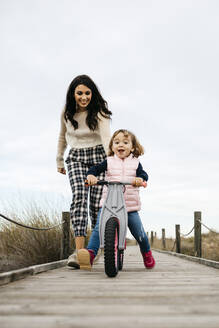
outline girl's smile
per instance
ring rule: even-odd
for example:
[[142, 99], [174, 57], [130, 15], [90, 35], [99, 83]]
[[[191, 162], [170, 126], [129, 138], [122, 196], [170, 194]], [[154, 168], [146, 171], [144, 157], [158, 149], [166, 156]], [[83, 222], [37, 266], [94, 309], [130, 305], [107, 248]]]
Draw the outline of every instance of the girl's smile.
[[75, 94], [74, 92], [75, 100], [77, 105], [77, 109], [80, 111], [82, 111], [86, 110], [87, 107], [91, 100], [92, 96], [92, 92], [89, 88], [82, 84], [79, 84], [75, 89]]
[[112, 147], [112, 151], [121, 159], [128, 157], [133, 150], [133, 148], [131, 138], [128, 134], [128, 136], [126, 136], [121, 132], [118, 134], [117, 134], [113, 141]]

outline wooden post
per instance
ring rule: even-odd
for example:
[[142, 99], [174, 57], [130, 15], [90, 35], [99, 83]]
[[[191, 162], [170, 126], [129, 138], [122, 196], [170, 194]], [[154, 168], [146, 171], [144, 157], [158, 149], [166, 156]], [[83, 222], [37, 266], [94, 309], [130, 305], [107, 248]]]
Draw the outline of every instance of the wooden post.
[[202, 251], [201, 228], [201, 212], [197, 212], [199, 211], [195, 212], [194, 213], [194, 246], [195, 256], [198, 257], [202, 257]]
[[166, 229], [162, 228], [162, 245], [163, 249], [166, 249], [166, 243], [165, 234], [165, 230]]
[[149, 235], [149, 232], [146, 233], [148, 238]]
[[61, 254], [61, 259], [65, 259], [68, 258], [70, 251], [70, 213], [68, 212], [62, 212], [62, 222], [63, 220], [62, 229], [62, 233], [63, 231], [62, 237]]
[[151, 246], [153, 246], [154, 236], [153, 235], [153, 231], [151, 231], [151, 242], [150, 240]]
[[155, 231], [155, 240], [157, 237], [157, 233]]
[[176, 253], [181, 253], [181, 246], [180, 231], [180, 225], [175, 225], [176, 239]]

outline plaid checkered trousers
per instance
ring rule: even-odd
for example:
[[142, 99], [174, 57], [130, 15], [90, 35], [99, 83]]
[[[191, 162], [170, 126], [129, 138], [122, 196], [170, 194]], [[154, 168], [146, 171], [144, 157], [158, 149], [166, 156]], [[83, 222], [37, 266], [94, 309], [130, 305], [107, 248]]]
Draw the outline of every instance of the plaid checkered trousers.
[[[106, 159], [106, 154], [104, 149], [102, 145], [97, 145], [97, 146], [86, 148], [71, 148], [69, 154], [65, 162], [66, 162], [67, 166], [68, 174], [72, 191], [72, 201], [70, 209], [70, 213], [75, 237], [80, 236], [86, 236], [87, 231], [88, 219], [88, 209], [87, 205], [88, 201], [88, 191], [90, 191], [90, 199], [89, 210], [91, 221], [92, 229], [96, 225], [97, 214], [99, 210], [99, 204], [102, 194], [103, 186], [92, 186], [89, 188], [85, 186], [85, 181], [87, 174], [88, 169], [92, 166], [102, 162], [102, 161]], [[100, 179], [104, 179], [104, 173], [101, 173], [102, 174], [96, 178]]]

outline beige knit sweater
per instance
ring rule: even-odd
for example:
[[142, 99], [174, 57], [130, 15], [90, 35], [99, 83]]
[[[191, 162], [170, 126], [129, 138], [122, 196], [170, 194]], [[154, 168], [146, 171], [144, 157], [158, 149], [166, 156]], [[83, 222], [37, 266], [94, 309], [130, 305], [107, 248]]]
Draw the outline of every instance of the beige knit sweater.
[[98, 120], [99, 118], [98, 127], [94, 132], [90, 130], [86, 123], [87, 111], [75, 113], [74, 118], [78, 123], [78, 129], [75, 130], [73, 126], [69, 120], [66, 121], [64, 118], [64, 109], [61, 115], [61, 126], [58, 141], [57, 155], [56, 160], [57, 164], [57, 168], [64, 168], [64, 153], [68, 145], [72, 148], [82, 148], [93, 147], [102, 144], [107, 154], [108, 150], [108, 147], [110, 139], [110, 119], [106, 119], [100, 114], [98, 114]]

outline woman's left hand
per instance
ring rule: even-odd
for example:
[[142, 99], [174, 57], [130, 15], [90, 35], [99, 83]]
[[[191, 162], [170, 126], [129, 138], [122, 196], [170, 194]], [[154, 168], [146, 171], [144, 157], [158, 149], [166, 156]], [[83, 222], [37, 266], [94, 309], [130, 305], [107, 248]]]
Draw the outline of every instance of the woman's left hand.
[[133, 180], [132, 184], [133, 186], [138, 187], [142, 186], [143, 180], [142, 178], [137, 178], [137, 177]]

